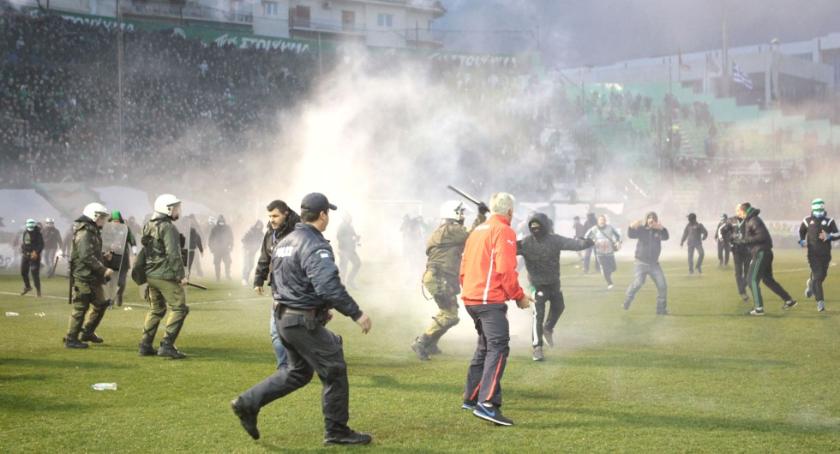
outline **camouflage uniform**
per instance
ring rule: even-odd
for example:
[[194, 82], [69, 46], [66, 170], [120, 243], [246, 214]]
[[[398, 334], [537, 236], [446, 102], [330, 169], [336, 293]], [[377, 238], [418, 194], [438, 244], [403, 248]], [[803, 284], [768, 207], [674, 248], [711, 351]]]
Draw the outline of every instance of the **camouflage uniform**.
[[141, 348], [150, 351], [160, 322], [166, 313], [168, 303], [170, 310], [166, 323], [166, 333], [160, 345], [173, 347], [189, 311], [185, 298], [185, 292], [180, 282], [185, 276], [185, 271], [181, 248], [181, 236], [169, 215], [156, 214], [144, 227], [141, 241], [146, 252], [146, 273], [148, 285], [147, 300], [150, 304], [150, 311], [146, 314]]
[[[77, 340], [81, 331], [83, 341], [95, 338], [94, 333], [101, 321], [106, 311], [108, 303], [104, 296], [104, 288], [106, 268], [102, 254], [102, 243], [100, 229], [93, 220], [83, 216], [76, 220], [73, 227], [73, 234], [71, 254], [71, 263], [73, 283], [72, 296], [73, 311], [70, 316], [68, 330], [65, 342], [69, 340]], [[87, 321], [84, 320], [87, 313]]]
[[[439, 309], [438, 313], [432, 317], [433, 321], [415, 342], [415, 351], [420, 350], [430, 354], [439, 353], [437, 342], [445, 333], [459, 322], [457, 296], [460, 292], [459, 276], [461, 259], [464, 248], [469, 232], [462, 223], [451, 219], [446, 219], [441, 224], [432, 234], [426, 244], [427, 266], [423, 276], [423, 285], [433, 298]], [[473, 228], [484, 221], [484, 216], [479, 216], [474, 223]]]

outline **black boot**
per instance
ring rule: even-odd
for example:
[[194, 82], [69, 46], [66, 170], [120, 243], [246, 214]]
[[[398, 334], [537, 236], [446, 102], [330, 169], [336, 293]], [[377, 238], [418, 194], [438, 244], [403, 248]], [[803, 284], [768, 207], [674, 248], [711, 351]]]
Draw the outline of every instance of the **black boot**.
[[329, 434], [325, 437], [324, 444], [327, 445], [349, 445], [354, 444], [367, 445], [372, 441], [372, 437], [368, 434], [356, 432], [351, 430], [347, 433], [333, 435]]
[[88, 348], [88, 344], [85, 343], [78, 340], [76, 337], [68, 337], [63, 338], [64, 346], [69, 349], [83, 349]]
[[161, 357], [168, 357], [172, 359], [181, 359], [186, 358], [186, 355], [178, 350], [174, 345], [165, 341], [162, 341], [158, 350], [157, 355]]
[[101, 344], [105, 340], [99, 337], [94, 333], [84, 333], [80, 336], [80, 340], [84, 342], [89, 342], [97, 344]]
[[413, 343], [412, 342], [411, 348], [417, 356], [421, 361], [426, 361], [430, 359], [429, 353], [427, 350], [427, 341], [428, 337], [424, 334], [423, 336], [417, 337]]
[[145, 343], [141, 342], [139, 345], [139, 356], [154, 356], [158, 354], [157, 350], [150, 344], [152, 343]]
[[254, 440], [258, 440], [261, 436], [257, 427], [257, 413], [250, 410], [245, 407], [239, 398], [238, 398], [230, 402], [231, 407], [236, 416], [238, 417], [242, 426], [245, 430]]

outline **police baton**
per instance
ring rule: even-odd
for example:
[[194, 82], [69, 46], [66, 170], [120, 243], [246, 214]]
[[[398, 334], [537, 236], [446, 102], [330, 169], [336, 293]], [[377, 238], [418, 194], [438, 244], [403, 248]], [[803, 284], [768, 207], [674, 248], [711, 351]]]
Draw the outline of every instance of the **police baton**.
[[478, 201], [476, 198], [468, 194], [463, 191], [452, 185], [449, 185], [446, 187], [471, 202], [479, 206], [483, 204], [483, 202]]
[[208, 288], [202, 285], [193, 283], [188, 281], [186, 285], [191, 287], [203, 290], [208, 290]]

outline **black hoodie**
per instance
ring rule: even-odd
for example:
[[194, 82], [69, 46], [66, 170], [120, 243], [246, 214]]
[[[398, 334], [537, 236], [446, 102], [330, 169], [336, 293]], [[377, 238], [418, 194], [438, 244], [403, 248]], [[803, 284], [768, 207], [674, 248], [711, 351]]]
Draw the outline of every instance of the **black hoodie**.
[[564, 250], [579, 251], [593, 246], [594, 242], [589, 239], [573, 239], [554, 234], [552, 221], [544, 213], [536, 213], [528, 220], [528, 227], [535, 221], [543, 228], [538, 236], [532, 234], [517, 242], [517, 254], [523, 256], [532, 286], [559, 284], [560, 278], [560, 251]]
[[684, 230], [684, 233], [681, 240], [681, 246], [687, 242], [689, 246], [697, 247], [702, 245], [702, 241], [706, 240], [708, 236], [708, 232], [702, 223], [698, 223], [695, 219], [694, 222], [689, 221]]
[[267, 279], [269, 278], [271, 259], [275, 245], [281, 240], [294, 230], [296, 224], [301, 222], [300, 216], [294, 211], [290, 209], [283, 224], [278, 229], [274, 230], [269, 221], [263, 240], [259, 258], [257, 264], [254, 281], [254, 287], [262, 287]]

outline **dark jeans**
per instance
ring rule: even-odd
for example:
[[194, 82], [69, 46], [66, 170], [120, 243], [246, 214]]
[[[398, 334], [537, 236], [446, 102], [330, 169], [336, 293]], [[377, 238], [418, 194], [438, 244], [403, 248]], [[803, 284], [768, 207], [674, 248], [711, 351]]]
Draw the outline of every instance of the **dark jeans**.
[[483, 304], [466, 306], [466, 310], [473, 320], [478, 334], [477, 347], [468, 369], [464, 397], [464, 402], [490, 402], [496, 406], [502, 406], [502, 391], [501, 382], [509, 353], [509, 325], [506, 314], [508, 306], [504, 303], [498, 304]]
[[[532, 345], [535, 347], [543, 345], [543, 330], [552, 331], [560, 317], [564, 311], [565, 307], [563, 295], [559, 283], [548, 285], [538, 285], [535, 289], [535, 300], [534, 304], [535, 310], [532, 333]], [[550, 303], [547, 320], [545, 307], [547, 302]]]
[[611, 277], [613, 273], [617, 270], [617, 266], [614, 255], [597, 255], [596, 258], [601, 267], [601, 271], [608, 285], [612, 285], [613, 283]]
[[689, 273], [693, 273], [695, 269], [694, 254], [696, 249], [698, 256], [696, 264], [696, 268], [698, 272], [702, 272], [702, 265], [705, 253], [702, 244], [696, 245], [691, 245], [689, 244], [687, 249], [688, 253], [688, 257]]
[[300, 315], [283, 314], [277, 320], [277, 329], [288, 356], [288, 364], [280, 367], [270, 376], [240, 395], [241, 402], [252, 411], [257, 411], [277, 399], [287, 395], [309, 383], [315, 373], [323, 383], [322, 408], [325, 421], [325, 430], [327, 435], [341, 435], [349, 433], [350, 429], [347, 425], [349, 418], [349, 385], [341, 338], [313, 319]]
[[29, 275], [31, 274], [36, 290], [40, 291], [41, 287], [40, 282], [40, 260], [32, 260], [29, 254], [23, 254], [21, 258], [21, 268], [20, 268], [25, 288], [32, 288]]
[[745, 295], [748, 283], [748, 279], [750, 263], [750, 257], [749, 253], [743, 252], [737, 252], [733, 251], [733, 255], [734, 269], [737, 288], [740, 295]]
[[719, 263], [722, 266], [727, 266], [729, 262], [730, 256], [730, 249], [725, 241], [717, 241], [717, 248]]
[[808, 260], [811, 270], [811, 275], [809, 281], [810, 289], [817, 301], [824, 301], [823, 283], [827, 277], [828, 270], [831, 260], [831, 255], [825, 256], [810, 254], [808, 256]]
[[778, 295], [784, 301], [788, 301], [792, 299], [789, 293], [774, 279], [772, 271], [773, 253], [769, 250], [760, 250], [752, 256], [749, 272], [749, 284], [752, 292], [755, 305], [758, 309], [763, 309], [763, 301], [759, 285], [762, 282], [772, 291]]

